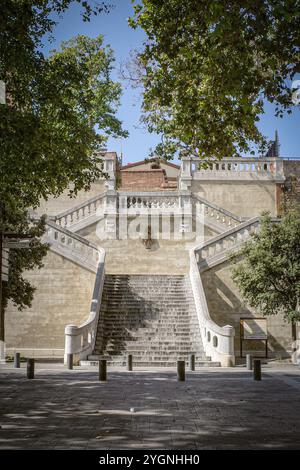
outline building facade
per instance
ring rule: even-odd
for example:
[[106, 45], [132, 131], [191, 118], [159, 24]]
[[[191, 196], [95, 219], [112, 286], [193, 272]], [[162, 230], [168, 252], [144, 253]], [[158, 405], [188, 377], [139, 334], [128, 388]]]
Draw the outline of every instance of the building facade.
[[[203, 166], [197, 158], [183, 157], [180, 166], [162, 160], [150, 159], [121, 167], [115, 152], [107, 152], [101, 156], [107, 178], [94, 182], [88, 192], [80, 192], [75, 199], [70, 199], [66, 191], [62, 196], [41, 202], [37, 215], [47, 214], [47, 232], [44, 237], [50, 248], [42, 269], [26, 273], [27, 277], [37, 288], [32, 307], [20, 313], [11, 303], [6, 310], [6, 346], [8, 356], [16, 350], [25, 356], [48, 358], [62, 358], [71, 352], [79, 360], [96, 360], [104, 356], [113, 364], [122, 364], [127, 353], [132, 353], [135, 365], [173, 365], [179, 357], [187, 360], [189, 354], [196, 354], [196, 364], [232, 366], [240, 359], [242, 325], [247, 323], [267, 334], [267, 352], [269, 357], [286, 358], [292, 353], [291, 328], [280, 315], [264, 319], [264, 326], [258, 321], [259, 313], [245, 305], [231, 277], [231, 265], [227, 255], [259, 229], [261, 212], [268, 211], [275, 217], [279, 216], [285, 204], [291, 199], [298, 201], [300, 162], [275, 156], [260, 158], [239, 158], [208, 162]], [[264, 337], [253, 335], [253, 340], [243, 339], [243, 351], [263, 356], [266, 352]]]

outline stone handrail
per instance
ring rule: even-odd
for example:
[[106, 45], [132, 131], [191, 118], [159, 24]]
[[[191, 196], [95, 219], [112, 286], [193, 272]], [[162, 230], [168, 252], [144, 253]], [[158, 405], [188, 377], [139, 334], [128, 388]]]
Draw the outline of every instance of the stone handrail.
[[244, 221], [245, 219], [232, 213], [229, 211], [215, 204], [210, 202], [203, 198], [195, 194], [192, 194], [192, 204], [199, 210], [200, 214], [202, 214], [206, 217], [213, 219], [217, 224], [222, 226], [226, 231], [226, 227], [235, 227]]
[[211, 266], [220, 262], [224, 259], [228, 252], [237, 247], [243, 242], [250, 237], [250, 235], [258, 229], [260, 220], [259, 217], [255, 217], [209, 240], [190, 250], [190, 277], [196, 308], [204, 348], [206, 355], [211, 357], [213, 361], [220, 361], [222, 366], [226, 367], [235, 365], [234, 342], [235, 332], [233, 326], [227, 325], [222, 327], [216, 324], [212, 319], [210, 315], [205, 294], [201, 277], [201, 272], [205, 266]]
[[258, 231], [260, 224], [260, 217], [254, 217], [219, 235], [213, 237], [198, 247], [195, 254], [198, 266], [201, 272], [217, 264], [224, 259], [225, 256], [230, 252], [239, 248], [241, 244], [247, 240], [254, 233]]
[[98, 212], [100, 207], [104, 207], [106, 192], [104, 192], [78, 205], [56, 215], [53, 219], [55, 223], [63, 227], [71, 227], [76, 224], [77, 224], [83, 220], [85, 220], [89, 217], [95, 216]]
[[82, 360], [86, 359], [93, 352], [95, 344], [99, 319], [104, 281], [105, 273], [104, 269], [105, 261], [105, 250], [99, 247], [99, 261], [95, 281], [89, 315], [86, 321], [79, 326], [73, 325], [67, 325], [65, 328], [65, 362], [67, 359], [67, 354], [74, 354], [74, 362], [75, 364]]
[[46, 227], [46, 232], [42, 239], [50, 245], [51, 250], [94, 272], [98, 271], [97, 270], [99, 259], [99, 251], [98, 247], [84, 238], [56, 224], [47, 218]]

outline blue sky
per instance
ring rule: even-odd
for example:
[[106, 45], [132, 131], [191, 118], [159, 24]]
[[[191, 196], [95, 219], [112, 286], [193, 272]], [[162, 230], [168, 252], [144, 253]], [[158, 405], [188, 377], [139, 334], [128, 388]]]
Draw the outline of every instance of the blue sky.
[[[50, 46], [57, 48], [61, 42], [79, 34], [83, 34], [93, 37], [103, 33], [106, 44], [110, 44], [114, 51], [116, 60], [115, 64], [116, 68], [113, 75], [113, 79], [121, 80], [119, 73], [120, 64], [127, 59], [131, 50], [141, 48], [145, 35], [141, 29], [133, 30], [128, 26], [127, 18], [132, 15], [133, 10], [131, 0], [110, 0], [115, 6], [109, 14], [104, 14], [92, 18], [89, 23], [84, 23], [80, 15], [80, 7], [74, 3], [60, 20], [54, 31], [55, 42]], [[108, 149], [120, 152], [122, 145], [124, 162], [141, 160], [148, 156], [150, 148], [155, 146], [160, 140], [159, 136], [149, 133], [141, 125], [139, 121], [141, 100], [137, 91], [128, 87], [124, 89], [118, 116], [130, 134], [127, 139], [118, 140], [110, 139], [108, 143]], [[281, 146], [281, 156], [300, 156], [300, 107], [294, 107], [292, 115], [287, 115], [282, 119], [274, 117], [274, 109], [271, 104], [267, 104], [265, 113], [261, 118], [259, 125], [262, 132], [270, 139], [274, 138], [275, 129], [278, 129]], [[49, 44], [45, 44], [47, 50]]]

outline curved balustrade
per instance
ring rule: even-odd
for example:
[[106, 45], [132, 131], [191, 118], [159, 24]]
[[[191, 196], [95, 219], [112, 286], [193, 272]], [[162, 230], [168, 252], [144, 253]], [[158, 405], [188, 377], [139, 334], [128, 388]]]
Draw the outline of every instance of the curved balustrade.
[[67, 354], [73, 354], [76, 356], [75, 360], [85, 359], [93, 350], [96, 337], [99, 317], [104, 279], [105, 250], [91, 243], [87, 240], [57, 225], [51, 221], [47, 221], [46, 226], [46, 233], [43, 239], [50, 244], [51, 250], [67, 258], [96, 273], [95, 281], [89, 315], [86, 321], [79, 326], [73, 325], [67, 325], [65, 329], [65, 359]]
[[221, 327], [214, 322], [211, 317], [208, 308], [201, 277], [201, 272], [207, 267], [218, 263], [222, 261], [226, 258], [228, 252], [238, 247], [259, 229], [260, 217], [255, 217], [213, 238], [190, 250], [190, 278], [197, 312], [202, 339], [206, 355], [211, 357], [213, 361], [220, 361], [222, 366], [231, 366], [235, 364], [234, 345], [234, 328], [229, 325]]
[[100, 312], [102, 295], [105, 273], [104, 269], [105, 261], [105, 250], [99, 247], [98, 251], [99, 255], [99, 259], [95, 282], [93, 292], [89, 315], [86, 321], [79, 326], [73, 325], [67, 325], [65, 328], [65, 362], [68, 354], [73, 354], [75, 357], [75, 363], [81, 360], [87, 359], [88, 355], [92, 353], [94, 349], [99, 321], [99, 316]]

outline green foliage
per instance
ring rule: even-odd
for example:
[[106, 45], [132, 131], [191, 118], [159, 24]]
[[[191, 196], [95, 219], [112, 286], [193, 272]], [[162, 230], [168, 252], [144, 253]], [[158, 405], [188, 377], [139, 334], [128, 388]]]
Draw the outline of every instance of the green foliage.
[[246, 242], [238, 252], [232, 255], [232, 259], [237, 263], [233, 270], [233, 278], [246, 302], [251, 306], [258, 309], [264, 315], [273, 315], [282, 312], [287, 320], [293, 322], [300, 319], [300, 212], [299, 208], [293, 208], [285, 215], [280, 223], [274, 223], [267, 213], [262, 218], [260, 231], [252, 237], [250, 241]]
[[40, 238], [43, 234], [45, 230], [45, 216], [35, 221], [29, 219], [27, 212], [14, 198], [8, 198], [4, 201], [0, 202], [2, 229], [5, 233], [21, 234], [30, 238], [30, 244], [29, 248], [17, 249], [10, 249], [9, 254], [9, 281], [3, 284], [2, 301], [3, 299], [2, 307], [3, 311], [7, 305], [8, 300], [11, 299], [16, 306], [21, 310], [31, 305], [35, 289], [22, 275], [24, 271], [36, 268], [40, 268], [43, 266], [42, 261], [48, 250], [48, 246], [40, 241]]
[[3, 0], [1, 4], [0, 21], [0, 79], [6, 83], [7, 93], [7, 104], [0, 104], [0, 232], [10, 231], [34, 236], [29, 250], [10, 250], [10, 281], [4, 288], [4, 305], [9, 297], [21, 308], [30, 305], [34, 289], [22, 276], [22, 271], [42, 266], [42, 258], [48, 250], [37, 240], [43, 232], [44, 222], [32, 223], [27, 219], [27, 207], [37, 207], [41, 198], [46, 198], [50, 195], [57, 196], [70, 186], [72, 195], [82, 189], [88, 189], [92, 181], [101, 175], [101, 162], [95, 154], [107, 139], [109, 135], [126, 137], [127, 133], [122, 128], [121, 123], [116, 117], [121, 91], [120, 85], [111, 80], [111, 71], [114, 60], [112, 50], [103, 44], [103, 36], [92, 39], [81, 35], [62, 44], [60, 51], [52, 51], [47, 58], [43, 52], [43, 40], [51, 38], [52, 31], [60, 16], [72, 3], [81, 4], [83, 20], [88, 21], [92, 15], [109, 10], [105, 2], [74, 0]]
[[195, 0], [141, 0], [135, 2], [135, 15], [128, 23], [134, 28], [140, 26], [147, 35], [143, 50], [139, 56], [141, 66], [145, 70], [142, 79], [144, 87], [144, 121], [150, 130], [163, 134], [165, 140], [157, 149], [158, 154], [169, 158], [179, 150], [196, 156], [208, 158], [220, 158], [238, 155], [243, 152], [253, 152], [254, 144], [264, 149], [267, 143], [257, 128], [257, 122], [263, 110], [264, 99], [276, 104], [276, 114], [281, 117], [286, 109], [291, 113], [291, 81], [300, 68], [300, 0], [294, 0], [247, 0], [243, 1]]

